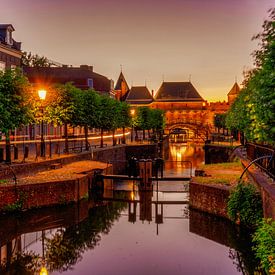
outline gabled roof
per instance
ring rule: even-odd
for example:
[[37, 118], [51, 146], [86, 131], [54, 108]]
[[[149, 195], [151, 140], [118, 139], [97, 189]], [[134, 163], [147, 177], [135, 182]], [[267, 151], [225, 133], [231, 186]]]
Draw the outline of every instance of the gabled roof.
[[153, 98], [151, 94], [146, 86], [132, 86], [126, 98], [126, 102], [132, 104], [148, 104], [152, 102], [153, 100]]
[[128, 92], [129, 88], [129, 87], [125, 78], [121, 70], [119, 77], [115, 86], [115, 90], [122, 90], [122, 82], [124, 82], [126, 86], [126, 89]]
[[237, 83], [236, 81], [233, 86], [227, 95], [238, 95], [240, 92], [240, 88], [238, 84]]
[[156, 95], [155, 100], [158, 101], [165, 101], [172, 102], [170, 101], [184, 102], [188, 102], [192, 101], [201, 102], [205, 100], [200, 96], [200, 95], [191, 82], [163, 82]]

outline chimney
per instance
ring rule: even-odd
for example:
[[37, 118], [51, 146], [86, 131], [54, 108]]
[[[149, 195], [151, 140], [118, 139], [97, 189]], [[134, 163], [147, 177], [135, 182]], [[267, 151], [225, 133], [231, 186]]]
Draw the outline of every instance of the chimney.
[[89, 70], [93, 71], [93, 66], [85, 65], [80, 65], [80, 68], [83, 69]]
[[83, 69], [88, 69], [89, 68], [88, 65], [80, 65], [80, 68]]

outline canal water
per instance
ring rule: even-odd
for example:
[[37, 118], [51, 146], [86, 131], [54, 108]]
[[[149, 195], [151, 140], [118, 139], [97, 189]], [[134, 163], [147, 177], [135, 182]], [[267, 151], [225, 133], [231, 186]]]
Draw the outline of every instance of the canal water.
[[[38, 274], [42, 270], [47, 270], [49, 274], [75, 274], [84, 275], [129, 274], [133, 275], [148, 274], [188, 274], [192, 275], [203, 274], [211, 275], [234, 274], [252, 274], [257, 264], [251, 251], [251, 241], [247, 232], [225, 220], [198, 211], [190, 210], [188, 206], [188, 182], [154, 182], [153, 192], [140, 192], [136, 182], [131, 180], [126, 182], [113, 182], [113, 190], [108, 190], [103, 193], [104, 200], [96, 198], [79, 203], [56, 208], [50, 208], [27, 211], [19, 216], [5, 217], [0, 218], [1, 274]], [[165, 153], [166, 158], [164, 176], [184, 176], [188, 177], [199, 164], [203, 163], [203, 149], [198, 146], [171, 145]]]

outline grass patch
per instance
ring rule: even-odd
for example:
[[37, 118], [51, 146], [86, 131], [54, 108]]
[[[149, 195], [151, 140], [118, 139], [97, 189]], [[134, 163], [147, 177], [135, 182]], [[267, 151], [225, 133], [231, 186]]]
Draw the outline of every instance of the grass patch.
[[230, 185], [228, 186], [236, 185], [243, 170], [243, 168], [240, 161], [236, 161], [238, 162], [229, 162], [225, 163], [209, 164], [203, 165], [199, 167], [200, 170], [204, 170], [207, 176], [205, 177], [196, 177], [196, 182], [203, 184], [213, 184]]
[[220, 169], [242, 169], [242, 165], [240, 161], [235, 161], [237, 162], [228, 162], [212, 164], [205, 164], [199, 167], [201, 168], [198, 169], [204, 169], [202, 170], [207, 169], [213, 170]]

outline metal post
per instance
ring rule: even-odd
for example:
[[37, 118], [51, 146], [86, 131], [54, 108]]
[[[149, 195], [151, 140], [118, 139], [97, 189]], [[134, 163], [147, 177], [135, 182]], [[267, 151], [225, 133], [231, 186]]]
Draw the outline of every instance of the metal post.
[[45, 157], [45, 147], [44, 132], [44, 120], [43, 122], [44, 110], [42, 106], [42, 113], [41, 128], [41, 152], [40, 156], [43, 157]]

